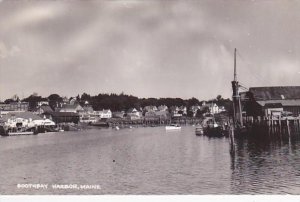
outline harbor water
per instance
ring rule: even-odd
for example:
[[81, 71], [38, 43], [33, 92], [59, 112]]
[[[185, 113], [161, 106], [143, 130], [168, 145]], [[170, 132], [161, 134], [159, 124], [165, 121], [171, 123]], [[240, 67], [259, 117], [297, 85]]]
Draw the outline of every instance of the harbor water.
[[[249, 140], [240, 140], [236, 142], [236, 151], [231, 155], [229, 142], [228, 138], [211, 138], [195, 135], [195, 127], [185, 126], [180, 131], [166, 131], [164, 127], [145, 127], [115, 130], [110, 128], [106, 129], [97, 128], [75, 132], [46, 133], [28, 136], [0, 137], [0, 194], [125, 194], [243, 194], [300, 194], [300, 141], [296, 140], [284, 139], [279, 141]], [[74, 184], [79, 186], [86, 185], [99, 185], [100, 189], [75, 189], [69, 188], [57, 189], [51, 186], [56, 185], [69, 185]], [[24, 185], [35, 184], [48, 184], [48, 189], [36, 188], [19, 188], [20, 184]]]

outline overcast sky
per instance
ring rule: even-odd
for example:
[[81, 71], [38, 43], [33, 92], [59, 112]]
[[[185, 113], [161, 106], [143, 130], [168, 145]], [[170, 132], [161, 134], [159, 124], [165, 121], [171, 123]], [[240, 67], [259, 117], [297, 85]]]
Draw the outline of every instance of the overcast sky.
[[95, 95], [99, 93], [126, 93], [141, 97], [173, 97], [206, 99], [213, 98], [220, 94], [227, 98], [231, 96], [230, 82], [233, 78], [233, 56], [234, 48], [238, 48], [238, 78], [245, 87], [257, 86], [300, 85], [300, 1], [265, 0], [257, 1], [223, 0], [167, 1], [150, 0], [138, 1], [129, 0], [93, 1], [60, 1], [0, 0], [0, 100], [10, 98], [15, 94], [26, 97], [35, 92], [44, 97], [56, 92], [61, 95], [72, 96], [85, 92]]

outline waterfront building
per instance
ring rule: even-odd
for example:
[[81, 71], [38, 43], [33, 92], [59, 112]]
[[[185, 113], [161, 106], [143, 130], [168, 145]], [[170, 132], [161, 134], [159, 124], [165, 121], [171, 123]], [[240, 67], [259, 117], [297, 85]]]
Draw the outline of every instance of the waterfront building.
[[82, 107], [83, 109], [84, 110], [80, 113], [84, 114], [93, 115], [94, 114], [94, 110], [92, 106], [90, 105], [86, 105]]
[[115, 118], [124, 118], [125, 114], [125, 112], [123, 111], [119, 111], [115, 112], [112, 112], [112, 117]]
[[142, 112], [139, 111], [135, 108], [130, 108], [129, 110], [128, 108], [126, 115], [127, 113], [127, 119], [132, 120], [140, 120], [143, 116]]
[[135, 108], [131, 108], [127, 110], [127, 115], [134, 115], [138, 117], [142, 116], [142, 113]]
[[208, 111], [208, 113], [213, 114], [217, 114], [223, 112], [225, 112], [226, 111], [224, 106], [219, 106], [215, 103], [211, 103], [213, 102], [209, 103], [203, 102], [201, 107], [200, 108], [201, 111]]
[[76, 125], [79, 121], [79, 114], [72, 112], [47, 112], [43, 114], [45, 117], [53, 121], [57, 124], [62, 123], [76, 123]]
[[8, 104], [2, 103], [0, 105], [0, 110], [1, 114], [6, 114], [10, 112], [23, 112], [28, 111], [29, 107], [29, 103], [27, 102], [22, 102], [18, 101], [20, 102], [12, 102]]
[[101, 119], [108, 119], [112, 118], [112, 113], [110, 109], [104, 109], [100, 111], [95, 111], [93, 112], [93, 116]]
[[185, 106], [180, 106], [179, 109], [179, 113], [182, 113], [182, 115], [187, 115], [187, 107]]
[[107, 119], [112, 118], [112, 113], [110, 109], [106, 109], [108, 110], [104, 110], [103, 109], [101, 118]]
[[143, 110], [145, 112], [153, 112], [158, 111], [158, 108], [155, 106], [151, 106], [153, 105], [149, 106], [145, 106]]
[[165, 105], [162, 105], [158, 106], [158, 111], [168, 111], [168, 107]]
[[170, 113], [169, 112], [164, 110], [159, 110], [161, 111], [156, 111], [155, 114], [158, 118], [159, 116], [159, 119], [163, 120], [168, 119], [170, 119]]
[[141, 120], [142, 119], [142, 115], [132, 114], [127, 114], [126, 118], [130, 120]]
[[159, 118], [156, 114], [156, 112], [154, 111], [146, 111], [145, 114], [144, 118], [146, 118], [144, 119], [148, 121], [149, 120], [158, 120]]
[[1, 119], [5, 126], [13, 128], [16, 127], [32, 127], [44, 125], [56, 125], [50, 120], [44, 119], [37, 115], [31, 112], [10, 112], [5, 115], [2, 116]]
[[60, 108], [59, 112], [67, 112], [78, 113], [82, 113], [84, 111], [83, 107], [82, 107], [78, 104], [73, 104], [75, 105], [71, 104], [65, 104]]
[[183, 113], [182, 110], [181, 112], [178, 106], [172, 106], [171, 105], [170, 110], [172, 117], [182, 117]]
[[275, 86], [271, 87], [252, 87], [248, 89], [250, 90], [241, 94], [243, 109], [248, 116], [255, 116], [253, 117], [262, 116], [269, 116], [273, 112], [283, 111], [290, 112], [295, 116], [298, 116], [300, 113], [300, 86]]
[[92, 107], [93, 106], [87, 105], [86, 105], [82, 107], [82, 111], [81, 109], [77, 110], [76, 109], [76, 113], [78, 113], [80, 117], [80, 122], [85, 122], [87, 123], [92, 122], [96, 122], [96, 117], [94, 115], [94, 111]]

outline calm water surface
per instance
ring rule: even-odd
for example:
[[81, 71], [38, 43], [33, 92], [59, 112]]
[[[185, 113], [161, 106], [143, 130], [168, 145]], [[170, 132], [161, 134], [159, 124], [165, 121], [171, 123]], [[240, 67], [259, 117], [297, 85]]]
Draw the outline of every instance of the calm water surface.
[[[77, 132], [49, 133], [35, 136], [0, 137], [0, 194], [7, 194], [300, 194], [300, 141], [296, 140], [291, 141], [287, 140], [268, 142], [261, 140], [254, 141], [246, 140], [236, 142], [237, 148], [234, 155], [230, 155], [229, 143], [227, 138], [210, 138], [202, 136], [196, 136], [194, 132], [195, 128], [186, 126], [180, 131], [165, 132], [164, 127], [123, 129], [118, 131], [111, 129], [94, 129]], [[51, 184], [96, 184], [101, 186], [101, 190], [82, 190], [66, 189], [60, 190], [51, 188]], [[45, 190], [27, 189], [18, 189], [16, 185], [23, 183], [39, 183], [48, 184], [49, 188]]]

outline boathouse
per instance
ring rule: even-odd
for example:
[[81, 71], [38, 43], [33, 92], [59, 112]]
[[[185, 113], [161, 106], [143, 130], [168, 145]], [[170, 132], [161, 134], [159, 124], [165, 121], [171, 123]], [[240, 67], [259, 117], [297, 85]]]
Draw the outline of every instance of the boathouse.
[[294, 116], [298, 116], [300, 113], [300, 86], [275, 86], [273, 87], [253, 87], [249, 88], [249, 91], [244, 93], [241, 97], [243, 102], [243, 111], [245, 111], [248, 116], [255, 116], [253, 117], [262, 116], [269, 116], [275, 113], [281, 112], [283, 111], [287, 112], [291, 112]]
[[46, 119], [47, 118], [53, 121], [57, 124], [62, 123], [76, 123], [76, 125], [79, 121], [79, 114], [71, 112], [46, 112], [42, 115], [44, 115]]
[[54, 123], [49, 120], [46, 120], [35, 114], [31, 112], [11, 112], [7, 114], [2, 116], [0, 119], [4, 122], [4, 125], [11, 127], [15, 127], [18, 125], [24, 127], [31, 127], [43, 125], [54, 125]]

